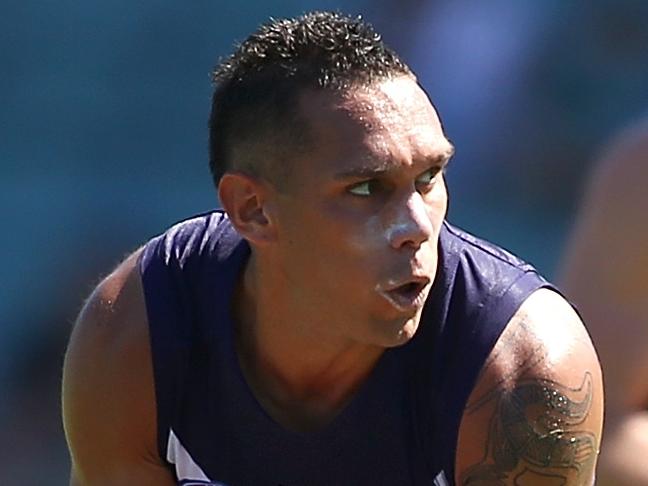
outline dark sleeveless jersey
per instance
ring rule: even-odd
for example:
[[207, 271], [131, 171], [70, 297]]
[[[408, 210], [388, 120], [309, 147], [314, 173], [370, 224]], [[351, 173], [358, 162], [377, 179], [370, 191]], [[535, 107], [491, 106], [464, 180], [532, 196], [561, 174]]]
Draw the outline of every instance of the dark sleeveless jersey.
[[147, 244], [139, 260], [149, 322], [157, 405], [159, 454], [182, 484], [315, 486], [320, 485], [454, 485], [454, 463], [459, 424], [467, 400], [484, 361], [515, 311], [534, 290], [549, 285], [532, 267], [507, 252], [445, 223], [440, 233], [438, 270], [415, 337], [403, 346], [387, 349], [353, 399], [329, 425], [314, 433], [299, 433], [283, 428], [268, 415], [254, 397], [243, 376], [236, 355], [230, 304], [234, 286], [250, 252], [247, 242], [238, 236], [224, 213], [217, 211], [181, 222]]

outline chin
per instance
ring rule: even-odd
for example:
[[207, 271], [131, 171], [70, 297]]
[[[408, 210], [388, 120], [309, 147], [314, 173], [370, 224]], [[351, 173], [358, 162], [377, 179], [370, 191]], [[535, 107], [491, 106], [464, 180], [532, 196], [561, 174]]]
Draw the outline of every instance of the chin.
[[419, 320], [420, 316], [418, 314], [408, 319], [404, 324], [401, 320], [398, 326], [390, 335], [385, 337], [384, 347], [388, 348], [401, 346], [409, 342], [415, 335], [419, 325]]

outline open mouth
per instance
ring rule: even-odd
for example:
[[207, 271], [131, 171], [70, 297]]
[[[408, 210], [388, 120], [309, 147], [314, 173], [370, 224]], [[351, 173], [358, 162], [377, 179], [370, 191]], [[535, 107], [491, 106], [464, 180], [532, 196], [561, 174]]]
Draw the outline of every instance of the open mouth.
[[404, 311], [416, 310], [424, 305], [427, 294], [425, 290], [429, 283], [429, 279], [417, 279], [385, 290], [381, 290], [381, 294], [398, 309]]

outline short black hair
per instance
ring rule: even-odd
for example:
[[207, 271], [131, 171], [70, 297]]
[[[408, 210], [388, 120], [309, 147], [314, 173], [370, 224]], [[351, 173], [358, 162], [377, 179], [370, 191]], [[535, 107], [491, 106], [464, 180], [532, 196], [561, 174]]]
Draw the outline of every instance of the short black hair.
[[217, 186], [223, 174], [230, 170], [242, 171], [281, 185], [289, 170], [289, 160], [297, 154], [305, 152], [310, 146], [309, 129], [300, 117], [297, 108], [298, 94], [305, 89], [344, 90], [357, 85], [369, 85], [376, 81], [401, 75], [413, 75], [406, 64], [382, 42], [380, 35], [360, 17], [355, 18], [332, 12], [312, 12], [293, 19], [271, 20], [249, 36], [229, 57], [219, 64], [212, 74], [215, 85], [209, 123], [209, 145], [210, 167], [214, 182]]

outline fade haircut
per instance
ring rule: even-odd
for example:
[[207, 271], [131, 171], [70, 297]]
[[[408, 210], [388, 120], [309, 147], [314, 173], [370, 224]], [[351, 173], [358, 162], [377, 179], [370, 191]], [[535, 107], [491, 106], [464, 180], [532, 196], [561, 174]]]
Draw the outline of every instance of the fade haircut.
[[216, 187], [225, 171], [238, 171], [267, 180], [279, 188], [285, 187], [292, 159], [300, 154], [305, 154], [314, 144], [309, 135], [309, 127], [299, 115], [298, 105], [299, 95], [304, 89], [343, 91], [353, 86], [368, 85], [380, 80], [401, 75], [414, 75], [402, 60], [383, 43], [379, 34], [359, 17], [353, 18], [332, 12], [313, 12], [294, 19], [270, 20], [247, 38], [212, 74], [215, 85], [209, 123], [209, 151], [211, 172]]

